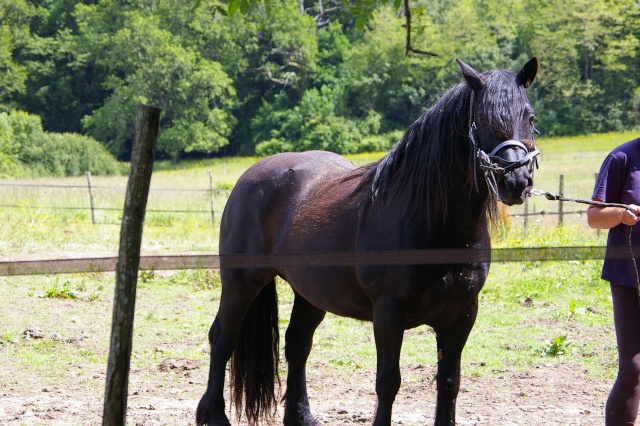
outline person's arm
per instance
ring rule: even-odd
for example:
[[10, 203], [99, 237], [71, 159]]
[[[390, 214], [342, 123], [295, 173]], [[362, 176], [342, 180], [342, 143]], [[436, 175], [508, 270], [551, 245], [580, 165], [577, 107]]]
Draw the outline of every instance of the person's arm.
[[[622, 223], [631, 226], [636, 224], [639, 220], [640, 206], [632, 204], [629, 206], [633, 211], [620, 207], [605, 207], [590, 205], [587, 211], [587, 220], [589, 227], [597, 229], [610, 229]], [[593, 201], [603, 201], [597, 199]]]

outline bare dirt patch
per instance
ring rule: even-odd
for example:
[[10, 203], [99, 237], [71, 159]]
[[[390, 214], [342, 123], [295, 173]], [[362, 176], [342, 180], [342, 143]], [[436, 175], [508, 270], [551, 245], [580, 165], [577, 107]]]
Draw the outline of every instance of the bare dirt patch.
[[[458, 401], [458, 425], [603, 425], [603, 409], [610, 384], [589, 377], [576, 363], [547, 363], [525, 372], [505, 371], [495, 375], [480, 378], [464, 377]], [[47, 385], [27, 371], [10, 371], [2, 366], [0, 373], [0, 425], [91, 425], [101, 423], [103, 390], [99, 386], [67, 380], [57, 385]], [[132, 371], [129, 397], [128, 425], [193, 425], [195, 409], [201, 393], [206, 388], [207, 370], [205, 366], [194, 368], [195, 360], [183, 360], [178, 361], [178, 367], [166, 367], [177, 363], [173, 360], [164, 361], [154, 369]], [[309, 375], [310, 394], [314, 411], [319, 419], [327, 425], [371, 424], [376, 397], [373, 392], [374, 376], [372, 372], [358, 372], [347, 378], [317, 376], [312, 368]], [[431, 379], [436, 371], [432, 367], [405, 366], [404, 374], [417, 368], [424, 371], [424, 379], [420, 381], [405, 381], [394, 408], [394, 424], [403, 425], [430, 424], [433, 420], [435, 401], [435, 385]], [[88, 374], [97, 382], [104, 381], [104, 371], [96, 370]]]

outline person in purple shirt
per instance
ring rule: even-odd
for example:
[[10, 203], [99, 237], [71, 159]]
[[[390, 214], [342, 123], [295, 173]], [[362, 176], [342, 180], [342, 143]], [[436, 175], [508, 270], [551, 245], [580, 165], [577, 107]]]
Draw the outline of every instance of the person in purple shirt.
[[[640, 304], [636, 289], [636, 278], [632, 259], [604, 259], [601, 278], [609, 282], [612, 295], [616, 336], [618, 351], [618, 375], [606, 403], [605, 422], [606, 426], [634, 425], [640, 401]], [[602, 164], [595, 186], [592, 199], [596, 201], [627, 204], [630, 208], [614, 207], [589, 206], [587, 213], [588, 225], [593, 228], [609, 229], [607, 247], [627, 246], [627, 229], [631, 226], [631, 241], [633, 246], [640, 245], [640, 227], [635, 225], [640, 219], [640, 137], [617, 147], [611, 151]], [[640, 263], [640, 258], [636, 256], [636, 261]]]

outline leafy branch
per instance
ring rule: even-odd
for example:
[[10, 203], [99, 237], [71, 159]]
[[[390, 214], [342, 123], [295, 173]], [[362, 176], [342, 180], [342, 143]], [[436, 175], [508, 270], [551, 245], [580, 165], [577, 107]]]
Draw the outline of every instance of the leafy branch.
[[[213, 7], [213, 11], [219, 13], [224, 16], [232, 16], [239, 11], [243, 14], [249, 13], [260, 7], [263, 12], [270, 16], [272, 9], [272, 0], [227, 0], [226, 5], [218, 4]], [[344, 7], [349, 7], [348, 12], [352, 15], [356, 17], [355, 29], [363, 30], [367, 22], [373, 19], [373, 11], [378, 4], [378, 0], [355, 0], [349, 8], [350, 0], [339, 0]], [[406, 36], [405, 57], [411, 52], [417, 54], [429, 56], [438, 56], [436, 53], [423, 50], [413, 47], [411, 39], [412, 27], [412, 14], [409, 0], [393, 0], [393, 7], [397, 12], [403, 4], [404, 9]], [[336, 7], [324, 8], [321, 0], [319, 0], [320, 13], [315, 18], [319, 26], [326, 25], [329, 21], [326, 14], [337, 9]], [[391, 0], [379, 0], [381, 6], [386, 4]], [[418, 35], [422, 34], [424, 27], [418, 27], [417, 31]], [[302, 0], [300, 0], [302, 13], [308, 11], [302, 5]], [[200, 6], [202, 0], [196, 0], [195, 7]]]

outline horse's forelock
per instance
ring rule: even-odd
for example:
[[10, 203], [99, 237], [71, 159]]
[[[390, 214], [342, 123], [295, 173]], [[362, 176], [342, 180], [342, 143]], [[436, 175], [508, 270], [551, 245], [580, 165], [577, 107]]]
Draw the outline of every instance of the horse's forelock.
[[509, 139], [513, 138], [518, 121], [513, 119], [517, 117], [521, 119], [528, 104], [528, 101], [525, 88], [517, 79], [516, 75], [510, 71], [500, 70], [489, 74], [483, 94], [483, 98], [478, 113], [478, 119], [482, 124], [487, 126], [494, 134], [503, 139]]

